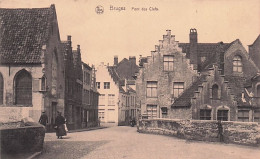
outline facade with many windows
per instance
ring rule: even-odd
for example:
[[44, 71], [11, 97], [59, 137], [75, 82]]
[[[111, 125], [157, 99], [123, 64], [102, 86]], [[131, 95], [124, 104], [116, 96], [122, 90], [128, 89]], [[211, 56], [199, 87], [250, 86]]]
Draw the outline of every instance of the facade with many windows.
[[[241, 43], [238, 39], [230, 43], [198, 43], [196, 29], [190, 29], [190, 43], [179, 43], [175, 41], [175, 36], [171, 34], [168, 29], [167, 34], [163, 36], [163, 40], [159, 40], [159, 45], [155, 47], [155, 51], [151, 51], [151, 56], [145, 57], [141, 57], [140, 62], [140, 70], [137, 76], [137, 103], [140, 103], [143, 118], [170, 118], [185, 119], [208, 120], [237, 121], [246, 122], [251, 121], [259, 122], [260, 84], [259, 69], [250, 57]], [[254, 45], [250, 46], [252, 50], [256, 50], [258, 42], [254, 42]]]
[[[186, 88], [190, 86], [197, 75], [196, 70], [193, 70], [193, 66], [190, 62], [181, 51], [179, 47], [174, 35], [171, 35], [171, 31], [169, 29], [166, 35], [163, 36], [163, 40], [159, 40], [159, 45], [155, 45], [155, 51], [152, 51], [150, 56], [147, 57], [147, 62], [140, 64], [141, 68], [137, 76], [136, 84], [137, 96], [137, 103], [141, 110], [141, 115], [145, 118], [165, 118], [171, 116], [178, 118], [182, 113], [186, 114], [187, 110], [176, 109], [176, 111], [171, 111], [171, 106], [175, 99], [177, 99], [183, 92]], [[139, 60], [144, 62], [144, 56]], [[189, 116], [182, 116], [185, 118], [189, 118]]]
[[[26, 9], [0, 9], [0, 17], [2, 21], [0, 28], [2, 30], [6, 30], [5, 32], [1, 32], [0, 53], [0, 103], [1, 121], [20, 121], [22, 118], [29, 117], [37, 122], [40, 118], [41, 112], [45, 111], [49, 119], [47, 129], [55, 122], [56, 112], [59, 111], [64, 113], [64, 90], [65, 86], [64, 75], [64, 57], [60, 47], [60, 38], [58, 24], [56, 15], [55, 6], [52, 5], [48, 8]], [[9, 18], [11, 14], [13, 18]], [[23, 20], [26, 16], [26, 21]]]
[[99, 93], [99, 102], [98, 111], [100, 122], [115, 123], [118, 125], [128, 125], [130, 120], [137, 117], [136, 102], [135, 79], [133, 77], [138, 70], [136, 63], [135, 57], [129, 57], [129, 59], [124, 59], [118, 63], [118, 58], [119, 57], [115, 56], [114, 61], [114, 66], [107, 66], [102, 63], [97, 68], [96, 74], [97, 78], [96, 86]]
[[114, 81], [109, 72], [108, 67], [102, 63], [97, 67], [96, 74], [96, 84], [97, 90], [99, 93], [98, 113], [99, 120], [102, 122], [113, 123], [118, 123], [118, 111], [119, 107], [118, 103], [119, 95], [119, 84]]
[[91, 127], [98, 126], [98, 105], [99, 93], [97, 92], [96, 83], [96, 77], [95, 66], [94, 68], [93, 64], [91, 68], [88, 64], [82, 62], [83, 80], [82, 106], [82, 110], [81, 114], [82, 118], [82, 127]]

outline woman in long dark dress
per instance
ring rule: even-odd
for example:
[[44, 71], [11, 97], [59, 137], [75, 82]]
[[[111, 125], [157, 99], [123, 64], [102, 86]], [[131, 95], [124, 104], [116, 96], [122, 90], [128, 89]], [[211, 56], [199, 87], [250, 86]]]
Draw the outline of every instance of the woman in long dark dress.
[[62, 139], [62, 136], [66, 136], [67, 135], [66, 133], [64, 123], [65, 125], [65, 119], [61, 114], [61, 112], [58, 112], [58, 115], [55, 120], [55, 125], [57, 126], [56, 131], [56, 135], [59, 140], [59, 138]]

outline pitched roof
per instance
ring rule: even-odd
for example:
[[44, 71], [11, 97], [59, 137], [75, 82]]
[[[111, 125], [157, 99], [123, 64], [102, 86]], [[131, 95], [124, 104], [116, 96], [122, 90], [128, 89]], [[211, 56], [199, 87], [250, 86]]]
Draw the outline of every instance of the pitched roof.
[[109, 73], [111, 76], [114, 82], [119, 84], [120, 80], [120, 78], [116, 71], [115, 66], [109, 66], [107, 67], [109, 72]]
[[[228, 49], [231, 43], [226, 43], [220, 42], [218, 43], [197, 43], [198, 45], [197, 44], [198, 56], [201, 57], [205, 57], [209, 56], [214, 53], [216, 53], [219, 46], [222, 45], [223, 45], [224, 51]], [[188, 56], [190, 53], [190, 43], [179, 43], [179, 47], [181, 47], [183, 53], [187, 53]], [[188, 57], [189, 59], [189, 56]]]
[[51, 20], [52, 15], [55, 14], [55, 9], [53, 5], [49, 8], [44, 8], [22, 9], [12, 9], [0, 8], [0, 63], [5, 64], [20, 64], [27, 63], [25, 64], [34, 63], [41, 63], [41, 50], [43, 45], [45, 45], [48, 40]]
[[139, 67], [136, 65], [135, 60], [133, 61], [134, 60], [129, 60], [125, 58], [123, 60], [118, 63], [115, 67], [116, 71], [120, 78], [130, 80], [134, 80], [135, 73], [139, 71]]
[[194, 96], [194, 92], [197, 90], [199, 85], [201, 85], [206, 78], [207, 75], [205, 74], [206, 75], [202, 75], [194, 82], [193, 82], [191, 86], [185, 90], [181, 96], [176, 99], [172, 105], [172, 107], [189, 107], [191, 104], [191, 98], [195, 97]]
[[226, 74], [225, 78], [225, 82], [226, 81], [230, 82], [228, 83], [229, 87], [233, 88], [231, 89], [231, 93], [235, 95], [235, 99], [238, 103], [238, 105], [244, 105], [244, 104], [241, 99], [241, 95], [244, 89], [247, 79], [245, 77], [241, 76], [227, 76]]
[[252, 43], [254, 44], [248, 45], [250, 47], [254, 45], [260, 38], [260, 34], [259, 34], [255, 41]]

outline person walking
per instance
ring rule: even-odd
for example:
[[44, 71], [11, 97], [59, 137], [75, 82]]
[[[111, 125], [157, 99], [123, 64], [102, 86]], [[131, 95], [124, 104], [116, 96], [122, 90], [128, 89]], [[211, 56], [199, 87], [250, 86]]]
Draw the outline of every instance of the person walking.
[[61, 112], [58, 112], [58, 115], [55, 120], [56, 134], [56, 135], [58, 139], [62, 139], [62, 136], [66, 136], [67, 134], [65, 128], [65, 119], [61, 114]]
[[48, 117], [43, 110], [41, 117], [40, 115], [39, 123], [45, 126], [46, 126], [46, 125], [48, 122]]

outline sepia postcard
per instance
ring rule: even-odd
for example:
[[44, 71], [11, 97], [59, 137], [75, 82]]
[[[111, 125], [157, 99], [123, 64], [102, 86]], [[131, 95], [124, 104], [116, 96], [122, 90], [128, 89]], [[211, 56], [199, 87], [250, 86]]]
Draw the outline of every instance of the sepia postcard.
[[222, 158], [255, 159], [260, 157], [260, 14], [260, 0], [95, 0], [0, 0], [0, 143], [0, 158], [34, 159], [78, 159], [82, 158], [99, 159], [173, 159]]

